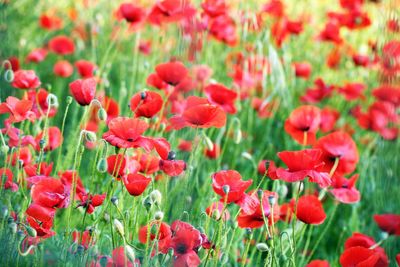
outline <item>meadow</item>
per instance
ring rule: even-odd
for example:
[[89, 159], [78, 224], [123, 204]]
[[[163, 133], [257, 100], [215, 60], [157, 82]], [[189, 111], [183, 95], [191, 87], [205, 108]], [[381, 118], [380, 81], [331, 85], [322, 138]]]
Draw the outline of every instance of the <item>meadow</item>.
[[116, 1], [94, 0], [62, 0], [56, 1], [0, 0], [0, 256], [0, 266], [88, 266], [93, 267], [172, 266], [176, 267], [221, 266], [377, 267], [400, 266], [400, 145], [399, 141], [400, 73], [400, 2], [396, 0], [334, 0], [330, 1], [294, 0], [192, 0]]

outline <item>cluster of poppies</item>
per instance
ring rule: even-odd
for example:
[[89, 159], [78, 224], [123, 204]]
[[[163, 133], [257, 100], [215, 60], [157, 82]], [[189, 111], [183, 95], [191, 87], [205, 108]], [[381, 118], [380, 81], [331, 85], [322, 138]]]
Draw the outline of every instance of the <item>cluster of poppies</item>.
[[[358, 179], [369, 180], [360, 171], [363, 156], [369, 157], [375, 141], [395, 142], [399, 133], [400, 89], [397, 82], [400, 71], [400, 42], [395, 39], [380, 43], [371, 39], [359, 49], [350, 37], [374, 26], [368, 10], [380, 4], [362, 0], [338, 0], [338, 11], [328, 7], [322, 27], [306, 12], [293, 16], [287, 0], [267, 0], [261, 4], [238, 6], [225, 0], [203, 0], [198, 7], [189, 0], [163, 0], [152, 3], [129, 1], [104, 8], [96, 1], [79, 1], [66, 10], [54, 8], [41, 11], [37, 26], [47, 37], [32, 39], [28, 46], [24, 37], [20, 41], [21, 50], [2, 59], [1, 87], [5, 89], [0, 101], [1, 189], [0, 204], [2, 228], [7, 224], [13, 233], [9, 246], [17, 245], [18, 257], [50, 253], [37, 253], [39, 244], [46, 245], [58, 238], [66, 241], [58, 258], [65, 260], [68, 253], [90, 266], [176, 266], [223, 265], [278, 266], [285, 264], [313, 267], [329, 267], [333, 262], [325, 258], [312, 260], [316, 249], [330, 228], [338, 205], [350, 205], [370, 199], [357, 184]], [[379, 210], [370, 215], [380, 230], [379, 240], [357, 231], [339, 240], [344, 247], [336, 258], [343, 267], [363, 266], [384, 267], [395, 261], [385, 252], [387, 239], [400, 236], [400, 215]], [[328, 51], [325, 61], [302, 55], [304, 38], [314, 50]], [[349, 80], [337, 79], [339, 71], [350, 69], [364, 78], [376, 72], [380, 79], [358, 79], [356, 74], [346, 76]], [[400, 22], [391, 17], [385, 24], [385, 30], [394, 35], [400, 35]], [[318, 234], [313, 250], [307, 250], [311, 240]], [[99, 16], [86, 16], [82, 10], [91, 10]], [[243, 165], [238, 154], [253, 165]], [[265, 148], [260, 139], [274, 143]], [[299, 246], [306, 237], [306, 249]], [[18, 16], [19, 8], [10, 10]], [[400, 253], [395, 260], [400, 264]]]

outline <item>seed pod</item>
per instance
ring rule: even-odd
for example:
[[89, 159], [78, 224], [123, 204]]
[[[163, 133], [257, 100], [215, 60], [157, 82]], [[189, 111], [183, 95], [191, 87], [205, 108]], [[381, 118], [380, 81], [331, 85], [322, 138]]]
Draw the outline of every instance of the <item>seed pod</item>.
[[256, 247], [259, 251], [264, 252], [268, 251], [269, 249], [268, 245], [265, 243], [259, 243], [255, 245], [257, 246]]
[[46, 101], [49, 107], [58, 107], [59, 105], [57, 96], [53, 94], [48, 94], [47, 99], [46, 97]]
[[74, 99], [70, 96], [67, 96], [66, 101], [67, 104], [71, 104], [73, 100]]
[[165, 214], [161, 211], [157, 211], [154, 215], [155, 220], [161, 221], [163, 219], [164, 215]]
[[107, 119], [107, 113], [105, 109], [104, 108], [100, 108], [97, 113], [98, 119], [101, 121], [106, 121]]

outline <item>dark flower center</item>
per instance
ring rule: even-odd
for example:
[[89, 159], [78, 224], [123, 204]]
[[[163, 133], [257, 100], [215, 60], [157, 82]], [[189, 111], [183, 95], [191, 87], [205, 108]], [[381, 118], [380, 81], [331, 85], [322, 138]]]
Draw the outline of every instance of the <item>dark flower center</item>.
[[176, 252], [180, 254], [185, 254], [187, 249], [186, 245], [181, 243], [182, 244], [178, 244], [176, 248]]

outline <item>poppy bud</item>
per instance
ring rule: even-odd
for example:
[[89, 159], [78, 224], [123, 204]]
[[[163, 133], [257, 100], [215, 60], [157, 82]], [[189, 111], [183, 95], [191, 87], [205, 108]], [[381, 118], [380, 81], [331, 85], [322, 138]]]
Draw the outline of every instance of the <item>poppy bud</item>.
[[163, 219], [164, 215], [165, 214], [161, 211], [157, 211], [154, 216], [155, 220], [161, 221]]
[[91, 131], [85, 131], [84, 134], [86, 141], [91, 142], [95, 142], [97, 138], [95, 133]]
[[34, 237], [34, 239], [37, 235], [37, 233], [35, 229], [29, 226], [25, 226], [25, 228], [27, 232], [30, 237]]
[[161, 204], [162, 199], [162, 195], [160, 191], [158, 190], [154, 190], [149, 194], [151, 195], [149, 195], [152, 202], [157, 204]]
[[236, 116], [233, 120], [234, 126], [233, 125], [234, 131], [234, 142], [235, 144], [239, 144], [241, 142], [242, 136], [241, 125], [240, 121]]
[[43, 139], [42, 138], [39, 142], [39, 145], [40, 149], [43, 149], [45, 144], [45, 140]]
[[1, 211], [1, 218], [6, 218], [8, 214], [8, 210], [7, 206], [2, 206]]
[[246, 228], [245, 230], [246, 232], [244, 233], [248, 236], [250, 236], [252, 232], [252, 229], [250, 228]]
[[280, 261], [284, 262], [284, 264], [287, 260], [287, 259], [286, 255], [282, 254], [281, 256], [280, 254]]
[[263, 190], [262, 189], [258, 189], [257, 192], [259, 198], [261, 199], [263, 196]]
[[247, 152], [244, 152], [240, 155], [243, 157], [251, 161], [253, 160], [253, 159], [251, 154]]
[[114, 226], [119, 234], [122, 236], [120, 237], [124, 237], [124, 227], [122, 223], [117, 219], [114, 219], [113, 222]]
[[15, 234], [17, 231], [17, 224], [13, 222], [14, 223], [10, 223], [8, 226], [12, 233]]
[[105, 173], [107, 170], [107, 160], [105, 158], [101, 158], [98, 162], [97, 167], [98, 172], [103, 173]]
[[20, 241], [24, 236], [25, 238], [25, 234], [23, 230], [18, 230], [17, 233], [17, 237]]
[[19, 168], [22, 168], [24, 166], [24, 162], [21, 158], [19, 161], [18, 159], [18, 164]]
[[133, 249], [129, 245], [125, 245], [125, 250], [126, 254], [133, 263], [135, 260], [135, 254]]
[[205, 139], [203, 139], [206, 145], [208, 150], [212, 151], [214, 147], [214, 145], [210, 138], [207, 135], [203, 134], [203, 138]]
[[67, 96], [66, 101], [67, 104], [71, 104], [73, 100], [74, 99], [70, 96]]
[[108, 258], [105, 256], [100, 256], [100, 258], [99, 262], [102, 267], [107, 265], [108, 263]]
[[174, 151], [170, 151], [168, 154], [168, 160], [175, 160], [176, 156], [176, 153]]
[[86, 248], [82, 245], [78, 245], [77, 250], [77, 254], [82, 255], [80, 254], [84, 254], [83, 253], [85, 249]]
[[148, 196], [144, 198], [142, 202], [142, 205], [146, 208], [147, 212], [151, 207], [152, 205], [152, 201], [149, 196]]
[[46, 97], [46, 101], [49, 107], [58, 107], [59, 105], [57, 96], [53, 94], [48, 94], [47, 99]]
[[380, 238], [383, 240], [387, 239], [389, 236], [390, 235], [386, 232], [382, 231], [380, 234]]
[[212, 212], [212, 218], [215, 220], [219, 220], [221, 216], [221, 214], [218, 209], [214, 209]]
[[6, 154], [8, 153], [9, 149], [10, 148], [6, 145], [2, 145], [1, 149], [1, 153], [5, 155]]
[[267, 244], [265, 243], [258, 243], [257, 245], [256, 243], [256, 247], [259, 251], [264, 252], [269, 251], [269, 248]]
[[105, 213], [104, 216], [104, 220], [107, 222], [111, 221], [110, 220], [110, 215], [107, 213]]
[[224, 193], [227, 194], [230, 192], [230, 186], [228, 185], [223, 185], [223, 187], [222, 188]]
[[116, 206], [118, 205], [118, 198], [114, 196], [111, 198], [111, 200], [112, 204]]
[[278, 194], [279, 196], [284, 198], [284, 196], [285, 198], [288, 192], [288, 187], [284, 184], [283, 184], [279, 186], [277, 190], [278, 192]]
[[223, 266], [228, 263], [229, 259], [229, 254], [225, 253], [224, 252], [221, 256], [221, 257], [220, 261], [222, 266]]
[[10, 69], [8, 69], [4, 74], [4, 78], [6, 82], [11, 83], [14, 79], [14, 72]]
[[273, 195], [269, 195], [271, 196], [268, 196], [268, 200], [270, 205], [272, 206], [276, 203], [276, 199]]
[[97, 113], [98, 119], [102, 121], [106, 121], [107, 119], [107, 113], [105, 109], [104, 108], [100, 108]]

